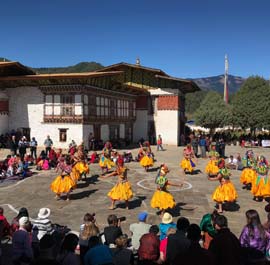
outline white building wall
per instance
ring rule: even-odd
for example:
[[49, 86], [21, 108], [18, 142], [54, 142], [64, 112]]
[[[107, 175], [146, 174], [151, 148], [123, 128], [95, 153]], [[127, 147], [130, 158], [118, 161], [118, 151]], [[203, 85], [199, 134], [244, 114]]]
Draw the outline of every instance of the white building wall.
[[133, 131], [133, 141], [136, 142], [137, 142], [143, 137], [145, 140], [148, 139], [148, 111], [146, 110], [136, 110], [136, 120], [134, 124]]
[[177, 145], [178, 143], [179, 131], [178, 133], [179, 127], [179, 122], [178, 111], [174, 110], [159, 110], [161, 111], [157, 111], [157, 115], [154, 116], [154, 118], [156, 129], [156, 136], [160, 135], [162, 136], [163, 144], [173, 145]]
[[[67, 148], [69, 143], [73, 140], [77, 143], [81, 143], [83, 139], [83, 133], [82, 124], [54, 124], [43, 123], [43, 100], [44, 96], [40, 90], [36, 87], [19, 87], [15, 88], [6, 89], [9, 97], [9, 130], [15, 129], [23, 127], [31, 129], [31, 137], [36, 137], [39, 146], [43, 146], [44, 141], [47, 135], [50, 135], [53, 141], [56, 148]], [[67, 142], [59, 142], [59, 129], [67, 129]]]
[[91, 132], [94, 136], [94, 130], [93, 125], [83, 125], [83, 141], [85, 145], [86, 148], [89, 148], [89, 135]]
[[101, 138], [104, 142], [105, 141], [109, 140], [109, 125], [101, 125]]
[[120, 130], [119, 134], [120, 138], [124, 139], [125, 137], [125, 124], [120, 124]]
[[1, 114], [0, 112], [0, 134], [4, 134], [8, 132], [9, 131], [8, 122], [9, 118], [8, 114]]

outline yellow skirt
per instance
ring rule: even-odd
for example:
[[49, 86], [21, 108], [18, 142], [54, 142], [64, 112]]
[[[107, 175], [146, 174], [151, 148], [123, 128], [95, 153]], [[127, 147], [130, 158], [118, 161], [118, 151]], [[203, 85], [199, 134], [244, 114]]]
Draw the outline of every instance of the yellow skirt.
[[115, 166], [115, 163], [109, 159], [105, 157], [101, 157], [99, 162], [99, 166], [102, 168], [105, 168], [110, 169]]
[[172, 195], [167, 191], [156, 190], [151, 200], [151, 204], [150, 202], [152, 208], [157, 208], [161, 210], [165, 210], [169, 208], [174, 208], [176, 204], [174, 199]]
[[133, 194], [130, 183], [127, 181], [123, 183], [117, 183], [110, 191], [107, 195], [113, 200], [124, 200], [126, 201], [132, 198], [133, 196]]
[[233, 202], [237, 199], [238, 195], [234, 186], [229, 180], [228, 182], [222, 185], [219, 185], [214, 192], [212, 196], [212, 199], [217, 202], [220, 203], [222, 203], [226, 201], [229, 202]]
[[74, 180], [69, 176], [68, 175], [63, 177], [59, 175], [55, 179], [51, 184], [50, 187], [53, 192], [57, 194], [66, 193], [70, 192], [71, 189], [76, 187], [76, 184]]
[[80, 172], [76, 169], [75, 165], [72, 169], [71, 176], [73, 180], [77, 182], [78, 181], [80, 177]]
[[146, 155], [140, 160], [140, 165], [143, 167], [152, 167], [154, 164], [153, 158]]
[[[193, 168], [190, 160], [189, 159], [185, 159], [185, 158], [181, 161], [180, 166], [183, 170], [190, 172], [193, 172], [194, 168]], [[192, 161], [194, 165], [196, 164]]]
[[83, 162], [77, 162], [74, 167], [79, 173], [80, 175], [83, 174], [88, 174], [89, 172], [89, 165], [88, 167], [87, 163]]
[[261, 178], [257, 182], [257, 178], [254, 179], [252, 183], [252, 187], [251, 192], [255, 197], [270, 197], [270, 183], [267, 175], [265, 178], [267, 179]]
[[205, 172], [209, 175], [217, 175], [219, 170], [218, 166], [216, 165], [216, 161], [210, 160], [206, 166], [205, 168]]
[[240, 181], [242, 184], [246, 184], [253, 183], [255, 180], [256, 182], [257, 174], [253, 169], [249, 168], [245, 168], [242, 172], [240, 177]]

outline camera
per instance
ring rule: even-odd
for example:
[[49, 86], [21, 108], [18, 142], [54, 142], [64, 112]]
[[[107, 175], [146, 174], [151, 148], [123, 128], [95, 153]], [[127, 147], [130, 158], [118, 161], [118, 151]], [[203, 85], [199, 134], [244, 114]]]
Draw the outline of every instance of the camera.
[[118, 220], [119, 221], [121, 222], [126, 221], [126, 217], [119, 217]]

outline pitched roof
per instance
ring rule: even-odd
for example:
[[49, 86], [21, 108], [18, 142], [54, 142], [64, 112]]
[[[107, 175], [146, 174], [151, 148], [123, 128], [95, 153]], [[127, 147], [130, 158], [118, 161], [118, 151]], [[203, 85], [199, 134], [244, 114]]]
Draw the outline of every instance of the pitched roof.
[[0, 77], [3, 76], [12, 76], [29, 75], [35, 75], [36, 73], [34, 71], [27, 67], [23, 65], [18, 62], [0, 62]]

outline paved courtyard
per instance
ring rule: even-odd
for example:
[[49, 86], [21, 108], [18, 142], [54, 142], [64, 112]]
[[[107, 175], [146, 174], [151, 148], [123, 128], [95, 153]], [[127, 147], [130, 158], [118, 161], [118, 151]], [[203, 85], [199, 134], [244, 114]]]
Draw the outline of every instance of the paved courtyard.
[[[107, 193], [117, 181], [116, 177], [102, 180], [97, 177], [102, 173], [97, 163], [90, 166], [90, 173], [86, 181], [80, 181], [76, 190], [72, 193], [70, 201], [56, 201], [53, 194], [49, 188], [51, 182], [56, 175], [53, 170], [40, 172], [33, 176], [24, 180], [8, 186], [0, 187], [0, 205], [4, 207], [6, 215], [9, 221], [16, 215], [15, 211], [22, 207], [28, 208], [31, 218], [36, 218], [39, 208], [46, 207], [51, 208], [51, 214], [50, 219], [55, 223], [66, 225], [74, 231], [78, 231], [83, 217], [86, 212], [96, 213], [97, 222], [102, 229], [106, 224], [106, 219], [109, 214], [113, 213], [120, 217], [124, 215], [127, 219], [122, 225], [124, 233], [129, 234], [129, 224], [137, 221], [137, 216], [140, 211], [146, 211], [150, 214], [148, 221], [152, 223], [159, 223], [159, 218], [156, 214], [156, 210], [150, 207], [150, 201], [155, 188], [154, 180], [156, 175], [155, 167], [158, 167], [163, 162], [167, 164], [170, 170], [168, 177], [172, 182], [179, 183], [185, 181], [183, 189], [176, 187], [171, 187], [171, 191], [178, 205], [174, 215], [175, 222], [180, 215], [189, 218], [190, 222], [198, 224], [205, 213], [211, 212], [214, 208], [214, 203], [211, 198], [212, 193], [219, 183], [216, 181], [208, 181], [204, 169], [208, 159], [198, 159], [197, 168], [203, 172], [195, 175], [189, 175], [183, 176], [179, 167], [179, 162], [182, 158], [182, 153], [183, 147], [164, 146], [167, 150], [157, 152], [155, 147], [152, 148], [155, 153], [156, 162], [154, 168], [151, 172], [146, 172], [136, 161], [125, 165], [128, 167], [128, 178], [131, 183], [135, 195], [130, 204], [130, 209], [126, 211], [124, 203], [118, 205], [116, 210], [108, 210], [110, 203]], [[241, 208], [236, 212], [225, 212], [224, 215], [228, 217], [230, 229], [238, 236], [245, 222], [245, 211], [252, 208], [257, 210], [260, 214], [262, 221], [266, 220], [266, 214], [264, 211], [265, 202], [258, 203], [252, 200], [252, 195], [249, 191], [243, 190], [239, 181], [241, 171], [232, 171], [232, 180], [236, 187], [239, 197], [238, 202]], [[226, 155], [240, 153], [242, 156], [246, 150], [237, 146], [226, 146]], [[270, 159], [270, 149], [256, 148], [254, 151], [256, 155], [262, 154]], [[133, 156], [137, 155], [138, 149], [132, 149]], [[2, 159], [5, 153], [2, 149], [1, 153]]]

